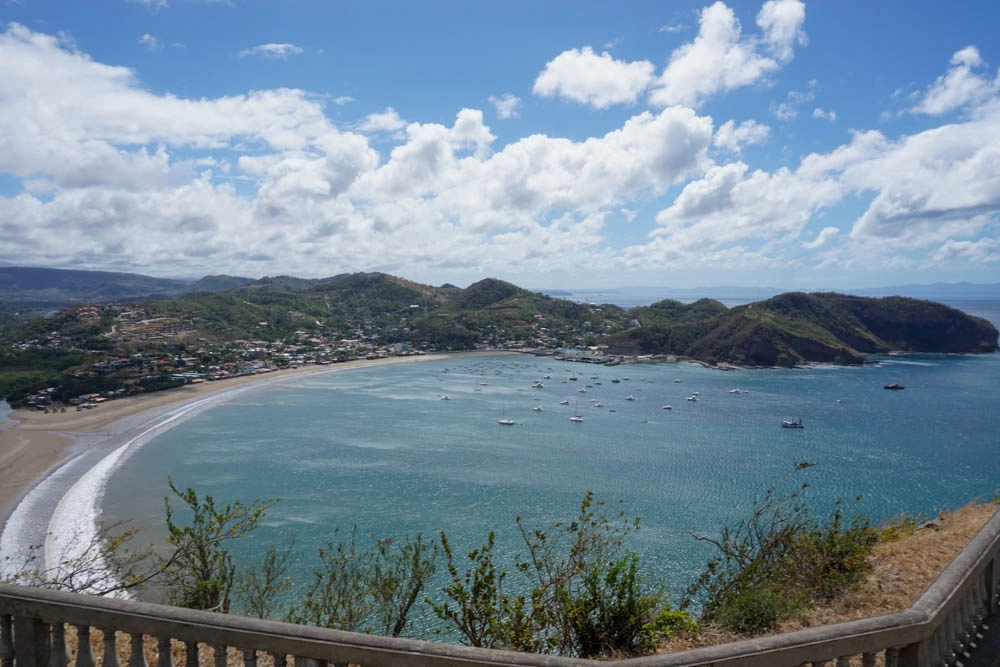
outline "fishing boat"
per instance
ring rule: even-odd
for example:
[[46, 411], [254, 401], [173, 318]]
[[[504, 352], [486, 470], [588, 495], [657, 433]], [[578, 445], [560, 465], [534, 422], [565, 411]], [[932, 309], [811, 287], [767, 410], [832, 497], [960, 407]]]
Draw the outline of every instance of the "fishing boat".
[[896, 382], [896, 383], [889, 384], [884, 386], [884, 389], [891, 390], [902, 390], [905, 388], [900, 383]]
[[804, 428], [801, 417], [796, 420], [783, 420], [781, 424], [781, 428], [790, 428], [799, 429]]
[[582, 422], [584, 418], [580, 415], [574, 415], [568, 419], [572, 422]]
[[533, 408], [531, 409], [534, 411], [538, 412], [543, 411], [543, 407], [540, 403]]
[[631, 394], [630, 394], [624, 398], [628, 401], [632, 401], [636, 400], [634, 396]]
[[567, 400], [563, 400], [558, 403], [561, 405], [568, 405], [568, 398]]

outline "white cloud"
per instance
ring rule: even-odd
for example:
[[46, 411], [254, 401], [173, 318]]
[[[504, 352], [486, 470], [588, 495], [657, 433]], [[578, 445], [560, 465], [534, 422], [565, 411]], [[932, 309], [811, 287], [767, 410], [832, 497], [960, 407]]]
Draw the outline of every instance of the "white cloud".
[[139, 37], [138, 43], [145, 47], [149, 51], [157, 51], [162, 49], [163, 45], [161, 41], [155, 37], [147, 33]]
[[507, 119], [519, 116], [519, 108], [521, 104], [521, 99], [510, 93], [505, 93], [499, 97], [491, 96], [487, 99], [495, 108], [497, 117], [501, 119]]
[[837, 115], [835, 111], [826, 111], [818, 107], [813, 110], [812, 116], [814, 119], [818, 119], [827, 120], [831, 122], [836, 121]]
[[660, 27], [657, 31], [664, 33], [669, 34], [682, 31], [686, 29], [686, 26], [679, 24], [668, 24]]
[[168, 6], [167, 0], [125, 0], [129, 3], [143, 5], [148, 7], [155, 11], [164, 8]]
[[382, 112], [378, 112], [370, 114], [357, 124], [356, 128], [361, 131], [366, 132], [396, 132], [406, 127], [408, 123], [404, 120], [400, 118], [399, 114], [392, 107], [388, 107]]
[[648, 61], [627, 62], [616, 60], [607, 52], [598, 55], [588, 46], [581, 50], [571, 49], [560, 54], [547, 64], [534, 83], [533, 93], [546, 97], [561, 97], [602, 109], [615, 104], [633, 104], [650, 83], [655, 67]]
[[764, 143], [770, 135], [770, 128], [753, 120], [748, 120], [736, 125], [734, 120], [729, 120], [719, 127], [713, 140], [713, 144], [718, 147], [734, 153], [739, 154], [744, 146]]
[[978, 103], [996, 94], [1000, 85], [1000, 75], [992, 80], [986, 79], [973, 71], [983, 67], [984, 63], [977, 49], [973, 46], [968, 46], [957, 52], [951, 58], [951, 67], [946, 74], [941, 76], [928, 88], [920, 102], [911, 109], [914, 113], [919, 113], [935, 115], [946, 113], [970, 104]]
[[764, 39], [771, 51], [780, 62], [788, 62], [794, 57], [794, 44], [806, 45], [808, 41], [803, 25], [805, 20], [805, 4], [799, 0], [768, 0], [762, 7], [757, 17], [757, 24], [764, 33]]
[[821, 230], [813, 241], [802, 243], [803, 247], [810, 249], [815, 249], [824, 245], [840, 233], [839, 227], [827, 226]]
[[356, 101], [355, 98], [348, 96], [338, 96], [332, 100], [333, 104], [339, 106], [343, 106], [350, 103]]
[[932, 258], [935, 263], [945, 263], [955, 261], [971, 262], [977, 264], [1000, 262], [1000, 240], [993, 238], [983, 238], [977, 241], [961, 241], [949, 240], [933, 253]]
[[250, 48], [242, 50], [238, 53], [238, 57], [258, 56], [270, 59], [285, 59], [289, 57], [303, 53], [303, 49], [290, 43], [266, 43]]
[[772, 174], [758, 170], [750, 173], [747, 164], [738, 162], [709, 169], [703, 178], [687, 184], [672, 205], [658, 214], [655, 221], [660, 225], [652, 234], [665, 237], [680, 249], [715, 248], [753, 239], [759, 241], [784, 236], [796, 237], [816, 211], [839, 200], [843, 189], [834, 181], [809, 181], [784, 168]]
[[[651, 103], [662, 106], [680, 104], [697, 107], [710, 96], [755, 83], [780, 67], [779, 62], [757, 53], [757, 40], [743, 38], [741, 26], [732, 9], [720, 1], [702, 10], [698, 34], [694, 41], [683, 45], [672, 53], [668, 65], [653, 87], [650, 97]], [[783, 63], [791, 59], [793, 42], [805, 40], [801, 26], [805, 11], [799, 16], [796, 9], [797, 1], [766, 2], [758, 16], [758, 23], [765, 32], [765, 43]]]
[[798, 116], [798, 107], [815, 99], [815, 95], [816, 81], [810, 81], [808, 89], [804, 91], [793, 90], [788, 93], [784, 102], [770, 104], [770, 110], [780, 121], [788, 121], [794, 119]]

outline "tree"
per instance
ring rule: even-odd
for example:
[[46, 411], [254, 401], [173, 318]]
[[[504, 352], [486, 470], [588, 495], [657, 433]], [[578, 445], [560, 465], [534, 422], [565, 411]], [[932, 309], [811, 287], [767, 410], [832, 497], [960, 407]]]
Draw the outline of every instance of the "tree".
[[168, 590], [172, 603], [182, 607], [227, 612], [230, 608], [232, 591], [236, 580], [236, 567], [231, 551], [224, 546], [227, 541], [245, 537], [257, 527], [267, 510], [280, 500], [255, 500], [247, 506], [239, 502], [217, 507], [212, 496], [208, 495], [201, 499], [191, 487], [182, 492], [169, 480], [170, 489], [176, 497], [182, 500], [191, 514], [189, 526], [179, 525], [174, 519], [174, 511], [169, 497], [164, 497], [168, 532], [167, 540], [173, 549], [162, 565], [169, 578]]

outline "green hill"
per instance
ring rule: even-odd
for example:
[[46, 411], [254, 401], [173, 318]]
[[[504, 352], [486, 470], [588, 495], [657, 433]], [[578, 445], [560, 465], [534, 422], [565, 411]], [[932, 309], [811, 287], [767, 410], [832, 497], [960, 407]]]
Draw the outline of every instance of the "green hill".
[[671, 354], [713, 363], [727, 363], [750, 366], [790, 366], [808, 362], [859, 364], [864, 362], [864, 353], [883, 353], [895, 350], [912, 352], [959, 353], [989, 352], [997, 349], [997, 330], [988, 322], [938, 303], [900, 297], [877, 299], [829, 293], [786, 293], [763, 301], [726, 310], [701, 301], [687, 306], [674, 302], [664, 302], [636, 311], [640, 326], [611, 338], [609, 344], [615, 351]]

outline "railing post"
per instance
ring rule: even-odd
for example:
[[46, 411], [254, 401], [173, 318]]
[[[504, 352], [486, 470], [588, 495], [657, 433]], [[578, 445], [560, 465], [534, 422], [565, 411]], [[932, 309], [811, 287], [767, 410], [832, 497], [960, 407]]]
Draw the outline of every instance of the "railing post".
[[245, 667], [257, 667], [257, 652], [255, 648], [246, 648], [242, 650], [243, 660]]
[[49, 660], [49, 629], [47, 625], [38, 619], [17, 616], [14, 621], [14, 654], [18, 665], [47, 665]]
[[122, 667], [119, 659], [116, 640], [116, 631], [112, 629], [102, 629], [103, 639], [103, 649], [102, 666], [113, 667]]
[[65, 667], [69, 662], [69, 654], [65, 639], [65, 629], [64, 624], [57, 622], [50, 624], [51, 642], [50, 658], [48, 663], [50, 667]]
[[131, 654], [129, 663], [129, 667], [148, 667], [148, 664], [145, 658], [142, 633], [136, 633], [131, 635]]
[[13, 667], [14, 653], [14, 649], [12, 633], [12, 621], [10, 616], [3, 613], [0, 617], [0, 667]]
[[990, 565], [986, 569], [986, 616], [991, 615], [997, 608], [997, 594], [1000, 576], [1000, 555], [995, 554]]
[[898, 649], [898, 655], [895, 667], [926, 667], [928, 660], [927, 641], [921, 641]]
[[186, 643], [185, 656], [185, 663], [186, 667], [197, 667], [199, 664], [199, 654], [198, 643], [190, 641]]
[[91, 629], [89, 625], [76, 625], [77, 633], [77, 655], [75, 663], [77, 667], [95, 667], [96, 662], [91, 643]]
[[172, 667], [173, 663], [172, 659], [171, 650], [172, 644], [169, 636], [159, 636], [157, 647], [158, 649], [158, 654], [157, 663], [158, 667]]

